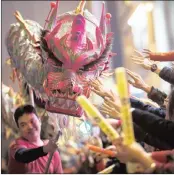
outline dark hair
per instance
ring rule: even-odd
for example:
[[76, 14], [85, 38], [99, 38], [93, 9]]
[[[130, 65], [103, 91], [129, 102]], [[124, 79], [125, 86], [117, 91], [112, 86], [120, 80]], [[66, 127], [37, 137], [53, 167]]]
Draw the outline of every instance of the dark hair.
[[25, 114], [29, 114], [32, 113], [36, 114], [37, 117], [37, 114], [35, 109], [32, 105], [26, 104], [28, 105], [23, 105], [19, 107], [15, 110], [14, 117], [14, 119], [18, 127], [19, 127], [18, 122], [19, 118]]
[[174, 89], [173, 87], [169, 96], [168, 110], [169, 119], [173, 121], [174, 121]]

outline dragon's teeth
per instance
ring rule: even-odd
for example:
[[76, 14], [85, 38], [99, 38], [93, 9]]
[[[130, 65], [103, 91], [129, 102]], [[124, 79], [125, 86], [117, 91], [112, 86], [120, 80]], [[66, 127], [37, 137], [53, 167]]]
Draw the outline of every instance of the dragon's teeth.
[[67, 100], [66, 102], [67, 104], [68, 109], [71, 105], [70, 100]]
[[70, 105], [71, 107], [74, 103], [74, 101], [70, 100]]
[[76, 94], [74, 94], [70, 97], [72, 97], [73, 100], [76, 96]]
[[72, 105], [71, 110], [76, 110], [76, 108], [77, 107], [73, 106]]
[[61, 107], [64, 103], [64, 99], [59, 99], [59, 105], [61, 105]]
[[72, 99], [72, 97], [69, 93], [68, 95], [68, 98], [71, 99]]
[[76, 109], [78, 106], [77, 102], [74, 103]]
[[62, 106], [63, 109], [67, 109], [67, 104], [65, 102]]
[[62, 98], [63, 98], [63, 94], [61, 92], [59, 96]]
[[64, 92], [63, 97], [66, 97], [66, 93], [65, 94]]

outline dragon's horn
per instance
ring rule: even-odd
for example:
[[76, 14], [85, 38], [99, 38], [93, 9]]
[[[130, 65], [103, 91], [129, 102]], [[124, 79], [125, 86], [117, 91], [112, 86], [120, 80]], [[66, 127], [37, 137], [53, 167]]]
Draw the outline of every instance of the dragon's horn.
[[[57, 13], [59, 5], [59, 0], [57, 0], [56, 3], [52, 2], [51, 3], [51, 9], [47, 17], [44, 27], [45, 28], [48, 30], [53, 30], [51, 29], [55, 26], [57, 15]], [[47, 27], [45, 27], [46, 25], [47, 22]]]
[[34, 43], [38, 42], [38, 40], [34, 34], [33, 35], [29, 28], [27, 23], [26, 22], [23, 18], [19, 11], [15, 11], [14, 15], [19, 23], [20, 23], [21, 27], [25, 28], [24, 29], [28, 34], [30, 38]]
[[100, 21], [100, 29], [104, 38], [105, 38], [106, 34], [106, 27], [105, 14], [106, 16], [105, 9], [105, 3], [103, 0], [102, 4], [103, 2], [102, 7], [102, 11]]
[[83, 0], [81, 1], [80, 2], [75, 11], [76, 16], [77, 15], [79, 14], [83, 15], [84, 9], [86, 3], [87, 2]]

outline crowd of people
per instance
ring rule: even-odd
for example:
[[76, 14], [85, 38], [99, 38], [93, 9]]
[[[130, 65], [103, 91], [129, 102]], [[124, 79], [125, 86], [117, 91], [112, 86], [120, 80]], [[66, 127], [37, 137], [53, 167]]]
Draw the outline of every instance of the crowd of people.
[[[9, 148], [8, 173], [71, 173], [85, 174], [106, 173], [110, 173], [114, 174], [121, 173], [130, 173], [127, 166], [129, 162], [136, 163], [136, 173], [174, 173], [174, 118], [174, 91], [173, 87], [174, 81], [174, 68], [172, 62], [174, 59], [174, 52], [157, 54], [159, 53], [153, 53], [148, 50], [144, 50], [142, 54], [136, 50], [131, 59], [138, 65], [147, 70], [154, 72], [162, 79], [171, 84], [171, 90], [169, 94], [167, 94], [156, 88], [147, 84], [140, 75], [127, 69], [126, 70], [128, 82], [133, 86], [142, 90], [147, 93], [148, 99], [140, 99], [130, 94], [131, 111], [136, 142], [131, 147], [124, 144], [124, 136], [114, 141], [109, 139], [101, 130], [98, 135], [93, 136], [88, 140], [80, 144], [82, 145], [74, 148], [72, 143], [64, 150], [58, 149], [57, 139], [48, 140], [44, 140], [40, 137], [41, 129], [41, 123], [34, 108], [30, 105], [19, 106], [15, 111], [14, 118], [19, 130], [21, 137], [12, 142]], [[99, 111], [105, 116], [107, 120], [117, 132], [121, 133], [122, 129], [122, 123], [120, 111], [121, 105], [118, 94], [112, 91], [105, 90], [102, 80], [98, 79], [89, 83], [93, 92], [103, 98], [103, 102], [102, 106], [98, 107]], [[91, 151], [88, 146], [89, 144], [114, 152], [114, 156], [100, 152]], [[149, 168], [138, 154], [143, 151], [145, 156], [149, 156], [153, 161], [153, 164]], [[65, 162], [61, 156], [63, 151], [67, 154], [69, 163], [70, 164], [65, 166]], [[161, 66], [158, 61], [171, 61], [171, 67]], [[45, 172], [45, 168], [52, 154], [52, 157], [50, 165], [47, 172]], [[93, 122], [93, 127], [97, 127], [97, 123]], [[150, 144], [151, 149], [148, 148]]]
[[[130, 95], [131, 110], [133, 122], [135, 136], [137, 143], [130, 148], [129, 146], [123, 144], [123, 140], [115, 142], [107, 142], [108, 149], [112, 149], [116, 152], [116, 156], [114, 158], [110, 159], [105, 162], [104, 167], [106, 168], [109, 166], [107, 165], [116, 164], [110, 173], [129, 173], [126, 167], [126, 164], [131, 161], [141, 163], [139, 164], [143, 165], [142, 157], [137, 154], [138, 150], [144, 149], [147, 153], [147, 156], [149, 156], [153, 159], [154, 163], [150, 168], [144, 166], [143, 168], [137, 168], [136, 172], [140, 173], [144, 173], [148, 172], [153, 173], [174, 173], [174, 161], [173, 141], [174, 125], [173, 121], [174, 111], [173, 103], [174, 99], [174, 91], [173, 87], [174, 81], [174, 73], [173, 62], [170, 67], [163, 66], [156, 61], [174, 61], [174, 52], [164, 53], [153, 53], [148, 50], [144, 50], [143, 53], [136, 51], [132, 58], [135, 64], [137, 64], [143, 68], [150, 71], [156, 73], [159, 77], [167, 82], [171, 84], [171, 90], [169, 94], [163, 92], [156, 88], [145, 83], [141, 76], [136, 73], [126, 69], [127, 74], [128, 78], [128, 82], [135, 87], [140, 89], [146, 92], [149, 99], [143, 100], [137, 98], [137, 97]], [[120, 100], [117, 94], [111, 91], [106, 91], [103, 85], [104, 83], [99, 80], [90, 83], [93, 91], [104, 99], [104, 102], [100, 108], [100, 112], [114, 119], [108, 119], [112, 126], [114, 126], [116, 130], [120, 130], [121, 124], [121, 118], [120, 111], [121, 105]], [[95, 157], [102, 162], [106, 159], [105, 155], [100, 154]], [[147, 144], [153, 147], [153, 149], [148, 149]], [[101, 168], [103, 165], [101, 163]]]

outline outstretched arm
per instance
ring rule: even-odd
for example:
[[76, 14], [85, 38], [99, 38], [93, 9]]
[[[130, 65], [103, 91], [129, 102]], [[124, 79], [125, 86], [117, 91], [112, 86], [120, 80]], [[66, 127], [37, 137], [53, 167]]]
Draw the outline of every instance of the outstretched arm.
[[17, 150], [14, 156], [15, 160], [17, 160], [19, 162], [25, 163], [29, 163], [39, 158], [40, 157], [47, 155], [48, 154], [43, 151], [43, 147], [44, 146], [32, 149], [21, 148]]
[[159, 53], [161, 52], [151, 52], [150, 50], [146, 49], [144, 49], [143, 53], [145, 53], [147, 58], [150, 58], [151, 60], [158, 61], [174, 61], [174, 51], [162, 53], [163, 52]]

